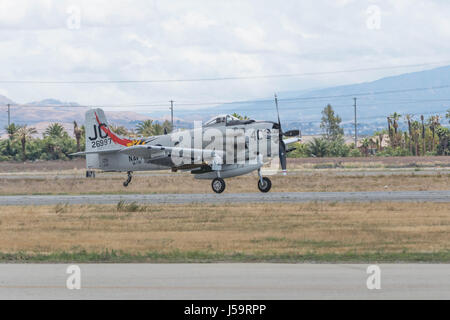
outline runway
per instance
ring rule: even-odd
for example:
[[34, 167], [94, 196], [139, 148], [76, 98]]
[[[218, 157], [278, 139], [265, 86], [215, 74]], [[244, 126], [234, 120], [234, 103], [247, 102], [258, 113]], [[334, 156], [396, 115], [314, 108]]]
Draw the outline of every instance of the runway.
[[80, 289], [67, 289], [67, 280], [70, 275], [66, 273], [69, 264], [0, 264], [0, 299], [189, 299], [328, 299], [450, 299], [450, 264], [380, 264], [380, 289], [368, 289], [367, 282], [373, 271], [367, 272], [368, 264], [242, 264], [79, 264], [80, 276]]
[[[446, 168], [424, 168], [419, 171], [417, 171], [407, 168], [409, 169], [390, 169], [376, 170], [372, 169], [356, 170], [324, 169], [305, 170], [293, 169], [289, 170], [289, 176], [305, 176], [324, 175], [322, 174], [337, 176], [395, 176], [410, 175], [415, 176], [446, 175], [450, 175], [450, 169]], [[52, 179], [56, 180], [73, 179], [86, 179], [85, 173], [58, 173], [52, 172], [30, 173], [21, 173], [16, 172], [10, 173], [0, 172], [0, 180], [41, 180]], [[156, 172], [135, 172], [134, 177], [170, 177], [175, 175], [179, 176], [182, 175], [188, 177], [193, 176], [189, 173], [176, 173], [176, 174], [166, 171], [160, 171]], [[99, 180], [106, 179], [123, 179], [127, 175], [124, 173], [110, 172], [99, 172], [95, 179]], [[255, 176], [257, 174], [251, 174]]]
[[74, 204], [116, 204], [120, 201], [135, 202], [146, 204], [179, 204], [202, 203], [271, 203], [288, 202], [293, 203], [317, 201], [338, 202], [359, 202], [382, 201], [409, 202], [442, 202], [446, 203], [450, 202], [450, 190], [446, 191], [406, 191], [384, 192], [290, 192], [248, 193], [230, 193], [216, 194], [212, 193], [202, 194], [115, 194], [65, 195], [40, 195], [0, 196], [0, 206], [5, 205], [53, 205], [61, 203]]

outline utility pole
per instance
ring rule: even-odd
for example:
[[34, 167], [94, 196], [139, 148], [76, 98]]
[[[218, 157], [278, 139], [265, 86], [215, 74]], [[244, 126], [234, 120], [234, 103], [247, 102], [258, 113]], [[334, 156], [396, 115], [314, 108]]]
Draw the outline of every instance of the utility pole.
[[171, 107], [170, 106], [171, 114], [171, 122], [172, 130], [171, 130], [172, 132], [174, 128], [173, 121], [173, 102], [175, 101], [171, 100], [170, 99]]
[[7, 110], [8, 116], [8, 128], [10, 125], [10, 104], [7, 104], [8, 108], [8, 112]]
[[357, 116], [356, 103], [357, 99], [356, 97], [352, 99], [354, 99], [354, 123], [355, 135], [354, 140], [355, 138], [355, 148], [357, 148]]
[[422, 131], [422, 142], [423, 148], [422, 146], [423, 151], [422, 149], [422, 155], [424, 156], [426, 151], [425, 138], [425, 132], [424, 117], [425, 116], [421, 115]]

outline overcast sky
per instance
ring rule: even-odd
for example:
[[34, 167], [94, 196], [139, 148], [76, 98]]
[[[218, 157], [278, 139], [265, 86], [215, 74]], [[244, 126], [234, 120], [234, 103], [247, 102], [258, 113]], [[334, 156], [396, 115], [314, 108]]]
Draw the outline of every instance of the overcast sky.
[[[17, 0], [0, 0], [0, 80], [84, 81], [89, 80], [141, 80], [182, 79], [317, 72], [425, 63], [450, 60], [450, 0], [412, 0], [368, 1], [359, 0], [301, 1], [229, 1], [159, 1], [89, 0], [85, 1]], [[409, 68], [290, 78], [278, 78], [229, 81], [134, 84], [33, 85], [27, 84], [0, 84], [0, 93], [20, 103], [50, 98], [92, 105], [127, 104], [165, 102], [171, 99], [178, 101], [229, 101], [271, 96], [274, 91], [287, 91], [373, 80], [383, 76], [425, 69]]]

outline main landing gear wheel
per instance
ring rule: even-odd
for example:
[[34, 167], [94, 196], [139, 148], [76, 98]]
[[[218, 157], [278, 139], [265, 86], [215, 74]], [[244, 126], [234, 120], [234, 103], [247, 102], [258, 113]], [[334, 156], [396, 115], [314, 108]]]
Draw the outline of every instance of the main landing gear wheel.
[[91, 170], [87, 171], [86, 172], [86, 178], [95, 178], [95, 171], [89, 171]]
[[214, 178], [212, 182], [212, 188], [214, 192], [218, 193], [222, 193], [225, 189], [225, 181], [221, 178]]
[[128, 175], [127, 179], [123, 184], [124, 187], [127, 187], [130, 182], [131, 182], [132, 178], [132, 172], [130, 171], [127, 172]]
[[271, 188], [271, 180], [269, 178], [265, 177], [263, 177], [261, 183], [261, 180], [258, 180], [258, 188], [261, 192], [265, 193], [269, 191]]

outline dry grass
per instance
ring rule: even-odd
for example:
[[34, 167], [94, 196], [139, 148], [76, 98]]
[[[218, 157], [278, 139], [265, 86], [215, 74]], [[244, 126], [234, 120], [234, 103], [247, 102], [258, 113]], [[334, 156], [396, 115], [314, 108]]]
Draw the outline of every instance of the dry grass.
[[319, 168], [323, 166], [329, 165], [329, 167], [340, 168], [399, 168], [422, 167], [450, 167], [450, 157], [446, 156], [431, 156], [417, 157], [413, 156], [395, 157], [384, 157], [373, 156], [369, 157], [357, 157], [353, 158], [349, 157], [342, 158], [336, 157], [314, 158], [288, 158], [288, 166], [296, 168]]
[[[105, 175], [100, 175], [95, 179], [78, 178], [64, 179], [43, 178], [39, 179], [0, 179], [0, 195], [13, 194], [72, 194], [97, 193], [211, 193], [210, 180], [196, 180], [189, 174], [175, 173], [171, 175], [146, 177], [140, 176], [135, 176], [131, 184], [126, 188], [121, 185], [126, 177], [109, 177]], [[285, 177], [281, 176], [271, 176], [273, 192], [298, 192], [305, 191], [312, 192], [335, 191], [381, 191], [416, 190], [420, 191], [429, 190], [449, 190], [450, 186], [449, 180], [450, 174], [422, 175], [407, 174], [392, 176], [345, 176], [329, 173], [317, 173], [313, 175], [309, 174], [289, 175]], [[237, 193], [248, 192], [257, 192], [257, 175], [248, 175], [225, 180], [228, 186], [225, 192]]]
[[[433, 156], [415, 157], [411, 156], [401, 157], [361, 157], [353, 158], [349, 157], [343, 158], [336, 157], [318, 158], [287, 158], [288, 168], [311, 169], [315, 169], [323, 167], [344, 168], [397, 168], [420, 167], [450, 167], [450, 157], [446, 156]], [[85, 171], [86, 165], [84, 158], [75, 158], [70, 161], [57, 160], [53, 161], [18, 162], [6, 161], [0, 162], [0, 172], [5, 173], [24, 173], [22, 172], [35, 173], [62, 172], [67, 173], [81, 173]]]
[[75, 172], [79, 170], [85, 171], [86, 165], [86, 160], [82, 158], [77, 158], [70, 161], [57, 160], [47, 161], [29, 161], [25, 162], [9, 161], [0, 161], [0, 172], [10, 173], [13, 172], [21, 173], [24, 172]]
[[331, 203], [275, 204], [219, 205], [142, 205], [121, 203], [116, 206], [108, 205], [46, 206], [0, 207], [0, 253], [13, 253], [50, 254], [56, 252], [76, 252], [82, 250], [89, 252], [101, 252], [105, 250], [115, 250], [132, 254], [144, 254], [148, 252], [168, 253], [176, 251], [180, 253], [197, 252], [212, 254], [243, 254], [260, 256], [287, 254], [342, 254], [346, 253], [363, 254], [378, 252], [390, 254], [415, 252], [430, 253], [448, 252], [450, 248], [450, 203]]

